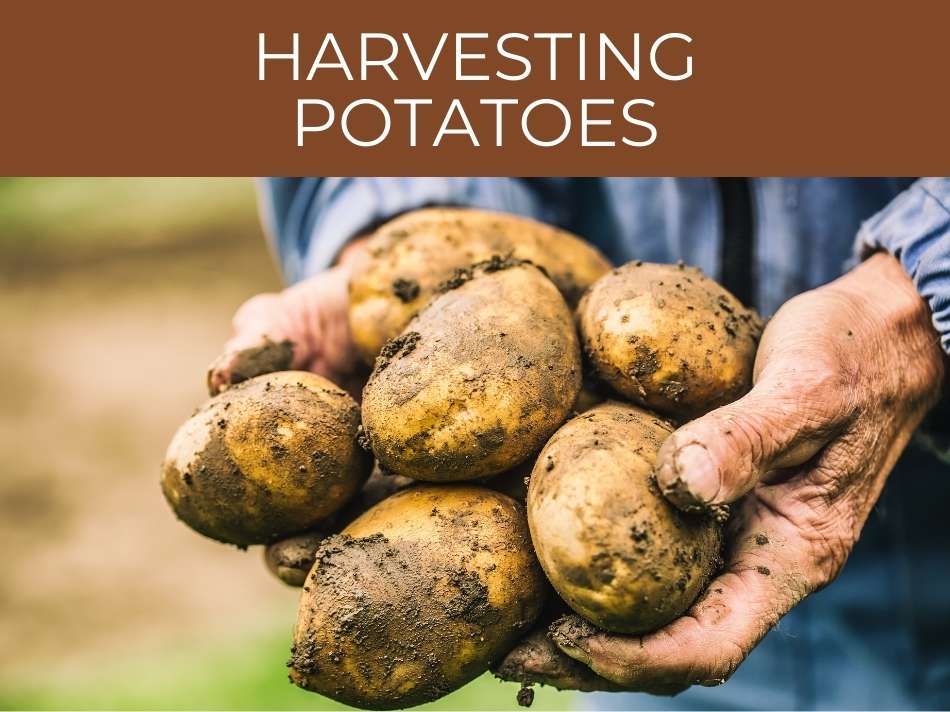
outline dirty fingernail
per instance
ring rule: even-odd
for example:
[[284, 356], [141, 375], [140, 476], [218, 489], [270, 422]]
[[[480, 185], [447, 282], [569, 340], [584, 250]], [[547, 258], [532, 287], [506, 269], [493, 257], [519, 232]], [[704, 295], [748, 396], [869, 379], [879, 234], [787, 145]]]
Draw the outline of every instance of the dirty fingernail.
[[672, 459], [672, 475], [668, 470], [665, 474], [665, 494], [679, 506], [704, 505], [712, 503], [719, 493], [721, 486], [721, 474], [718, 467], [710, 455], [706, 447], [700, 444], [687, 444], [674, 452]]
[[571, 657], [582, 662], [587, 663], [590, 659], [587, 643], [588, 639], [598, 631], [594, 626], [585, 620], [576, 616], [563, 616], [553, 622], [549, 628], [549, 636], [562, 651]]
[[214, 366], [209, 368], [207, 375], [207, 385], [208, 391], [211, 396], [215, 396], [223, 390], [224, 380], [221, 375], [219, 370]]

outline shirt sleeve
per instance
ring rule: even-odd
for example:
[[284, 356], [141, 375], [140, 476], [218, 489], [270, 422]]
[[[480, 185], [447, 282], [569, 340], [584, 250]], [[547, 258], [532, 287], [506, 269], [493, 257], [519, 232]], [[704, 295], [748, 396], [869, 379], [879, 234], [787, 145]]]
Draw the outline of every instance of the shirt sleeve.
[[[882, 248], [898, 258], [906, 271], [911, 276], [918, 291], [930, 306], [933, 322], [940, 336], [943, 349], [950, 354], [950, 178], [925, 178], [917, 181], [880, 212], [864, 223], [859, 231], [856, 246], [859, 257]], [[928, 415], [916, 433], [916, 442], [945, 463], [950, 465], [950, 399], [944, 398]]]
[[912, 279], [918, 291], [930, 306], [934, 325], [940, 336], [943, 349], [950, 354], [950, 178], [922, 178], [898, 196], [885, 208], [864, 223], [858, 233], [856, 247], [860, 257], [877, 250], [885, 250], [897, 258]]
[[512, 213], [560, 225], [567, 219], [563, 212], [570, 201], [562, 200], [568, 189], [567, 180], [561, 179], [482, 178], [272, 178], [259, 181], [259, 194], [264, 225], [286, 281], [293, 283], [330, 266], [343, 246], [356, 235], [406, 211], [432, 205], [471, 207]]

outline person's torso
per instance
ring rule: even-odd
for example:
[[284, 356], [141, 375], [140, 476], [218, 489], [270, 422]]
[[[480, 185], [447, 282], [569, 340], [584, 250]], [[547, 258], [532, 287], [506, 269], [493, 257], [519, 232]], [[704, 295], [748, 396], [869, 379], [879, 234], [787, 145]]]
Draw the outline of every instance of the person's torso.
[[722, 182], [714, 178], [607, 178], [599, 179], [574, 179], [571, 202], [563, 207], [562, 223], [588, 238], [618, 264], [634, 259], [662, 262], [684, 260], [721, 279], [722, 256], [729, 246], [729, 230], [747, 223], [751, 226], [752, 303], [765, 315], [772, 314], [789, 297], [828, 282], [841, 274], [851, 255], [854, 238], [861, 222], [878, 212], [913, 181], [906, 179], [764, 178], [738, 179], [747, 181], [748, 201], [737, 201], [723, 189]]

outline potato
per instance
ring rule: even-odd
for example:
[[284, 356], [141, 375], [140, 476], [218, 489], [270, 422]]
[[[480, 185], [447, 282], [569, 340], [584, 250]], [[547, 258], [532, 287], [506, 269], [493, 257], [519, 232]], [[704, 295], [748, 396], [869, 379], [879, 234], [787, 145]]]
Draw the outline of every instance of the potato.
[[528, 493], [528, 517], [533, 544], [546, 575], [558, 593], [579, 614], [599, 627], [613, 632], [637, 634], [656, 630], [683, 614], [703, 590], [718, 563], [722, 529], [714, 518], [701, 514], [684, 514], [670, 505], [660, 493], [652, 475], [656, 454], [663, 440], [673, 431], [670, 423], [634, 406], [610, 401], [570, 420], [553, 436], [540, 455], [532, 473]]
[[718, 284], [692, 267], [633, 262], [616, 269], [596, 282], [581, 301], [578, 310], [580, 331], [585, 352], [600, 376], [619, 393], [633, 401], [676, 418], [691, 419], [740, 397], [751, 387], [754, 360], [761, 327], [759, 317]]
[[382, 226], [369, 241], [369, 258], [355, 273], [350, 282], [350, 328], [358, 351], [368, 364], [372, 364], [386, 342], [400, 334], [413, 316], [426, 305], [441, 283], [451, 278], [455, 271], [498, 254], [528, 260], [544, 268], [573, 308], [585, 289], [611, 268], [610, 263], [592, 246], [571, 234], [531, 220], [512, 215], [469, 209], [425, 209], [408, 213]]
[[180, 520], [208, 537], [240, 546], [268, 543], [309, 529], [340, 508], [357, 492], [369, 473], [371, 458], [355, 442], [360, 419], [358, 406], [347, 393], [322, 377], [308, 373], [287, 371], [258, 376], [237, 385], [206, 402], [174, 435], [163, 463], [161, 481], [163, 492]]
[[471, 269], [432, 301], [383, 352], [363, 392], [363, 429], [380, 464], [392, 472], [425, 481], [469, 480], [505, 472], [536, 452], [569, 414], [580, 387], [581, 372], [579, 347], [570, 311], [555, 287], [536, 266], [497, 258]]
[[[419, 484], [415, 480], [397, 475], [383, 475], [377, 466], [373, 471], [361, 490], [340, 510], [319, 523], [319, 529], [297, 535], [272, 543], [265, 548], [264, 557], [266, 566], [278, 579], [291, 586], [302, 587], [315, 560], [316, 552], [323, 540], [333, 532], [338, 532], [374, 505], [401, 490]], [[528, 481], [533, 463], [526, 461], [512, 470], [478, 482], [483, 486], [506, 495], [524, 505], [526, 498]]]
[[504, 494], [469, 485], [420, 485], [400, 492], [373, 507], [338, 535], [326, 540], [317, 553], [317, 562], [302, 592], [289, 668], [291, 678], [297, 685], [350, 705], [372, 709], [394, 709], [420, 704], [441, 697], [480, 675], [505, 654], [526, 631], [543, 609], [547, 586], [531, 550], [523, 508]]

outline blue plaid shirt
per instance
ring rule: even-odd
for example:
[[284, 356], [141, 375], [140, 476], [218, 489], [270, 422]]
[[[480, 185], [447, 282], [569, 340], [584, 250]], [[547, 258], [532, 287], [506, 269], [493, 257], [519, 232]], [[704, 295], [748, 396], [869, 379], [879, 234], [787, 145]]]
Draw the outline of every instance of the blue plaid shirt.
[[[950, 708], [950, 528], [946, 512], [950, 504], [950, 466], [912, 446], [899, 462], [848, 563], [837, 582], [801, 603], [765, 638], [731, 680], [719, 688], [694, 688], [671, 700], [633, 694], [588, 696], [582, 701], [599, 709], [835, 708], [854, 709]], [[634, 259], [661, 262], [683, 260], [719, 277], [724, 234], [723, 204], [717, 180], [688, 178], [525, 179], [510, 178], [283, 178], [261, 181], [262, 212], [286, 279], [291, 283], [328, 267], [349, 238], [399, 213], [427, 205], [458, 205], [515, 213], [564, 227], [595, 243], [616, 265]], [[765, 315], [773, 313], [791, 296], [834, 280], [861, 254], [882, 248], [897, 256], [930, 306], [944, 349], [950, 352], [950, 178], [904, 179], [760, 178], [749, 181], [754, 305]]]

